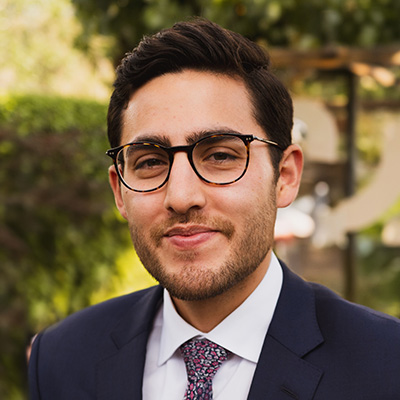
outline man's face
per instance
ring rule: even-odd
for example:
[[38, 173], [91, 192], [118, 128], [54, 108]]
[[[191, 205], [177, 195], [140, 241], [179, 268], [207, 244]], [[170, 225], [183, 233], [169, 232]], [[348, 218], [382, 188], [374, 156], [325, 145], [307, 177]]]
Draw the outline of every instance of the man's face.
[[[128, 221], [134, 246], [144, 266], [174, 297], [184, 300], [201, 300], [214, 297], [251, 280], [261, 267], [265, 272], [268, 266], [277, 205], [277, 187], [274, 183], [274, 175], [268, 152], [268, 146], [260, 142], [252, 142], [249, 167], [244, 177], [237, 182], [226, 186], [213, 186], [200, 180], [192, 169], [185, 152], [178, 152], [175, 156], [169, 180], [160, 190], [147, 193], [136, 193], [118, 184], [114, 168], [110, 168], [110, 178], [119, 210]], [[266, 137], [254, 119], [248, 93], [243, 83], [227, 76], [189, 70], [155, 78], [134, 93], [124, 114], [121, 143], [144, 140], [171, 146], [185, 145], [190, 143], [196, 138], [223, 130]]]

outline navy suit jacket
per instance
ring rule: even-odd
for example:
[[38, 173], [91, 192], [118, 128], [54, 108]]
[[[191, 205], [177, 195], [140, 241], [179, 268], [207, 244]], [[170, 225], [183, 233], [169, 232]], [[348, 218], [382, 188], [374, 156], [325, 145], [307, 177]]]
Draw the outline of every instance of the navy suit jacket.
[[[259, 359], [248, 398], [252, 400], [396, 400], [400, 399], [400, 321], [396, 319], [344, 300], [322, 286], [304, 281], [283, 265], [284, 276], [281, 294]], [[155, 313], [162, 300], [162, 288], [157, 286], [152, 288], [107, 301], [76, 313], [38, 336], [33, 346], [29, 370], [31, 400], [138, 400], [142, 398], [142, 383], [147, 341]]]

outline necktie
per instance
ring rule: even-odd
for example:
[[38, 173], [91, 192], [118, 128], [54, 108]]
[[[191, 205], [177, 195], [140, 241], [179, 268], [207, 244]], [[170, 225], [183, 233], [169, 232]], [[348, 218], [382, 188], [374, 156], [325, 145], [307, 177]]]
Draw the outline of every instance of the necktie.
[[206, 339], [193, 339], [181, 345], [180, 349], [184, 359], [186, 366], [188, 378], [188, 386], [185, 395], [184, 400], [212, 400], [212, 380], [221, 365], [228, 357], [228, 351], [222, 347]]

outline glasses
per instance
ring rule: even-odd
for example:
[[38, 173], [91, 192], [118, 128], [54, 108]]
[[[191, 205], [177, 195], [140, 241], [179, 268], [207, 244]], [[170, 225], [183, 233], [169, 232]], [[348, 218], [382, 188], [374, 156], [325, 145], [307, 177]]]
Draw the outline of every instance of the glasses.
[[150, 192], [162, 188], [169, 179], [175, 153], [180, 152], [186, 152], [190, 164], [194, 171], [201, 180], [213, 185], [227, 185], [236, 182], [243, 177], [247, 170], [249, 164], [250, 142], [259, 141], [282, 150], [281, 146], [272, 141], [252, 135], [245, 135], [233, 133], [224, 133], [222, 134], [214, 134], [204, 137], [190, 145], [167, 147], [152, 142], [132, 142], [109, 150], [105, 153], [112, 158], [118, 175], [121, 181], [127, 188], [136, 192]]

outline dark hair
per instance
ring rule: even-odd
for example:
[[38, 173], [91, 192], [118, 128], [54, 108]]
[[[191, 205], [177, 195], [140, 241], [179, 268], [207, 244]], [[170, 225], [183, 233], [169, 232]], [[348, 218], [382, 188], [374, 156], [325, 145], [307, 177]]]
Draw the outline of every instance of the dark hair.
[[[132, 94], [138, 89], [154, 78], [164, 74], [178, 72], [189, 69], [219, 73], [243, 80], [250, 95], [254, 110], [254, 116], [257, 122], [264, 130], [268, 139], [277, 142], [283, 149], [290, 145], [293, 120], [293, 109], [291, 97], [284, 86], [271, 71], [269, 56], [261, 47], [237, 33], [225, 29], [214, 23], [202, 18], [197, 18], [189, 21], [177, 23], [171, 28], [163, 30], [155, 35], [144, 37], [136, 48], [132, 52], [127, 54], [117, 69], [117, 77], [114, 83], [114, 91], [111, 97], [108, 113], [108, 137], [112, 148], [120, 145], [123, 112], [127, 107]], [[273, 165], [276, 171], [282, 154], [280, 150], [269, 146]]]

